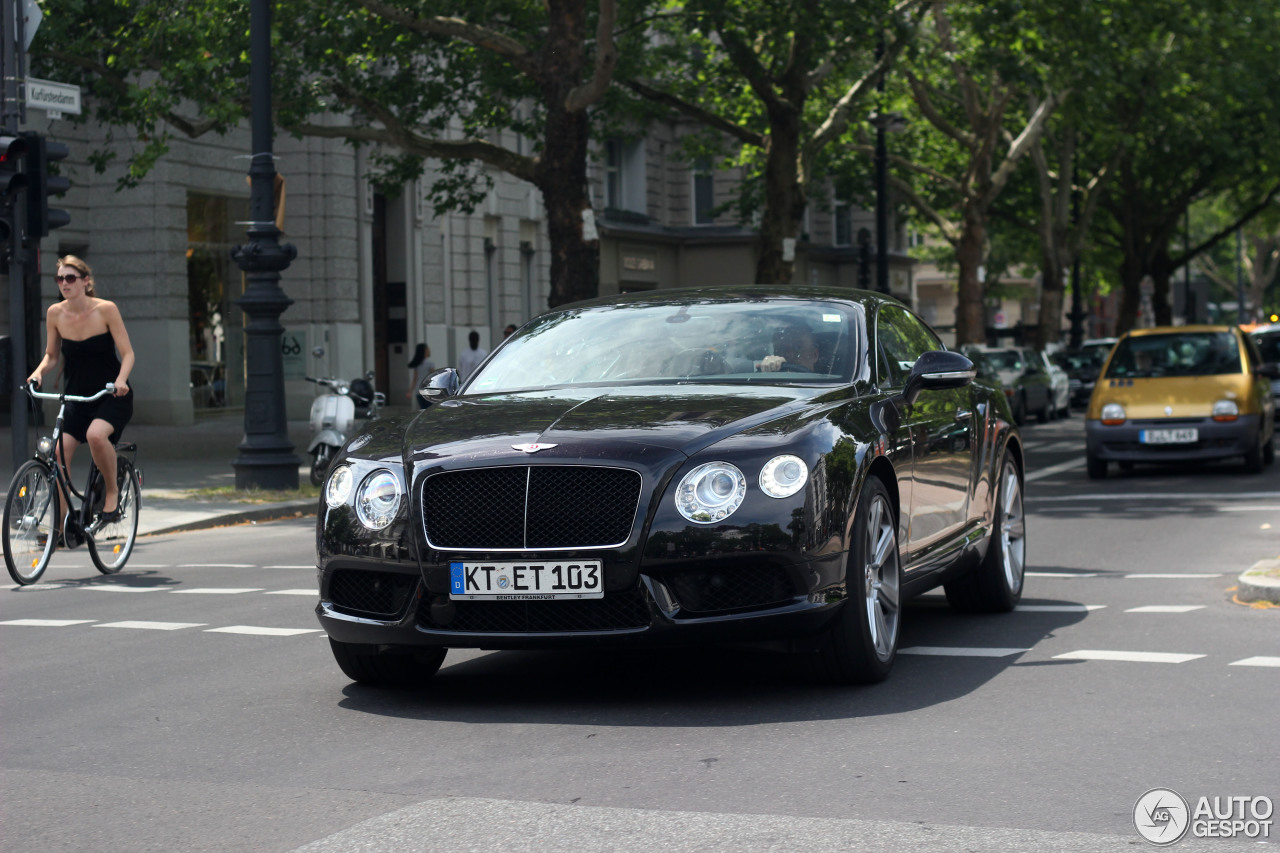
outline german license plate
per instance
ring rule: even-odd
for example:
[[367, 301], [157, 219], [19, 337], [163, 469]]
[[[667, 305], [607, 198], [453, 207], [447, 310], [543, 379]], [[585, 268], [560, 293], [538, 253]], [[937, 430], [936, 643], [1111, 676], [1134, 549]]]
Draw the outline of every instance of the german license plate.
[[1194, 428], [1184, 428], [1182, 429], [1164, 429], [1144, 430], [1140, 431], [1140, 443], [1151, 444], [1172, 444], [1193, 443], [1198, 441], [1198, 430]]
[[519, 563], [455, 561], [450, 563], [450, 598], [456, 600], [542, 600], [603, 598], [603, 569], [599, 560], [575, 560]]

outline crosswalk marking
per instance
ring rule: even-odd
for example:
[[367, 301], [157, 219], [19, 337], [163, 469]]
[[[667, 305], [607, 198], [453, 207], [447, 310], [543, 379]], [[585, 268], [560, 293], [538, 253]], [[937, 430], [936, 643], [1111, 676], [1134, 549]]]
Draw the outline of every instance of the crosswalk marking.
[[264, 593], [270, 595], [290, 595], [299, 596], [318, 597], [318, 590], [314, 589], [286, 589], [284, 590], [275, 590]]
[[1054, 659], [1115, 661], [1130, 662], [1179, 663], [1205, 657], [1201, 654], [1191, 654], [1102, 650], [1080, 650], [1054, 656]]
[[170, 590], [171, 593], [176, 594], [239, 594], [253, 592], [260, 592], [265, 591], [261, 588], [194, 588], [190, 589], [178, 589]]
[[174, 631], [187, 628], [199, 627], [205, 623], [162, 622], [156, 621], [126, 620], [117, 622], [96, 624], [92, 627]]
[[979, 657], [1005, 657], [1024, 653], [1029, 650], [1025, 648], [993, 648], [917, 646], [900, 649], [898, 654], [940, 656]]
[[87, 584], [76, 588], [86, 590], [115, 592], [140, 593], [153, 592], [162, 589], [161, 587], [135, 587], [112, 584]]
[[1096, 605], [1066, 604], [1064, 605], [1017, 605], [1014, 611], [1023, 612], [1087, 612], [1095, 610], [1104, 609], [1107, 605]]
[[1025, 475], [1024, 480], [1030, 482], [1048, 477], [1052, 475], [1077, 468], [1082, 467], [1086, 464], [1086, 460], [1081, 457], [1046, 467]]
[[1053, 578], [1090, 578], [1097, 577], [1098, 573], [1078, 572], [1036, 572], [1028, 571], [1024, 573], [1026, 577]]
[[1280, 657], [1266, 656], [1254, 656], [1230, 663], [1230, 666], [1280, 667]]
[[28, 618], [24, 619], [17, 619], [0, 622], [0, 625], [43, 627], [62, 627], [81, 624], [86, 624], [94, 622], [96, 620], [56, 619], [43, 619]]
[[211, 629], [207, 629], [206, 633], [221, 633], [268, 636], [292, 636], [311, 633], [317, 633], [321, 629], [297, 629], [248, 626], [238, 625]]
[[1221, 577], [1221, 573], [1133, 573], [1122, 576], [1126, 579], [1209, 579]]
[[1206, 608], [1206, 605], [1149, 605], [1126, 609], [1124, 612], [1129, 613], [1184, 613]]

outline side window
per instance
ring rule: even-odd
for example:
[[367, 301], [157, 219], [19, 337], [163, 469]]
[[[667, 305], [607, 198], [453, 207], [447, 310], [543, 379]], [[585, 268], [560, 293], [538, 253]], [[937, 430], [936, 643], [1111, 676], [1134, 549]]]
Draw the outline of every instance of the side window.
[[915, 362], [924, 352], [945, 349], [938, 338], [917, 318], [905, 310], [891, 306], [883, 306], [877, 314], [877, 336], [886, 367], [887, 375], [881, 377], [883, 385], [894, 387], [902, 385]]

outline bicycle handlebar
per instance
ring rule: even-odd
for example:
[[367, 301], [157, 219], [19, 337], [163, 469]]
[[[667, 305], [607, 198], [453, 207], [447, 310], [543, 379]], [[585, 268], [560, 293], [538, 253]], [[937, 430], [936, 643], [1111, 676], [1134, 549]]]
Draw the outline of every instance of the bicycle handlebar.
[[43, 392], [36, 390], [39, 386], [34, 383], [26, 383], [22, 387], [29, 395], [36, 398], [63, 400], [71, 402], [93, 402], [109, 394], [114, 394], [115, 388], [115, 383], [107, 383], [104, 389], [91, 396], [82, 396]]

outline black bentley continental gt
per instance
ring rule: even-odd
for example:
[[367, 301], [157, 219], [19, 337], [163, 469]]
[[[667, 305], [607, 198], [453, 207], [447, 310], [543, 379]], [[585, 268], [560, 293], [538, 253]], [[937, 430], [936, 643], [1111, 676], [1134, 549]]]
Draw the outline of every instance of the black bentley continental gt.
[[535, 318], [501, 344], [464, 383], [451, 367], [429, 375], [418, 392], [431, 405], [410, 417], [374, 421], [336, 456], [321, 497], [318, 521], [319, 617], [340, 668], [354, 681], [383, 685], [419, 684], [438, 670], [448, 648], [515, 649], [767, 641], [808, 658], [827, 681], [873, 683], [888, 676], [898, 650], [904, 599], [942, 585], [952, 606], [969, 611], [1010, 611], [1020, 599], [1024, 576], [1023, 453], [1003, 392], [975, 378], [970, 360], [945, 348], [928, 326], [899, 303], [871, 292], [793, 287], [740, 287], [656, 291], [572, 304]]

